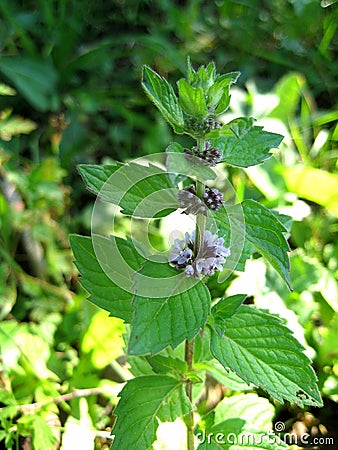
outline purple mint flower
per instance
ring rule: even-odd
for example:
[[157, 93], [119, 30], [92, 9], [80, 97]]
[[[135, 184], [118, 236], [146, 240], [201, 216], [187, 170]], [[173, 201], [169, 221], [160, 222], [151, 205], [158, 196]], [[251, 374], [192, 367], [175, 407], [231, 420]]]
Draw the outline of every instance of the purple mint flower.
[[225, 247], [224, 246], [224, 238], [219, 238], [216, 234], [212, 234], [209, 230], [206, 230], [203, 235], [203, 240], [199, 249], [198, 254], [196, 254], [195, 243], [195, 230], [190, 234], [186, 232], [184, 240], [176, 239], [175, 240], [170, 253], [170, 263], [175, 265], [176, 269], [185, 269], [185, 273], [187, 277], [194, 276], [198, 278], [202, 275], [213, 275], [216, 270], [220, 272], [223, 268], [223, 265], [226, 261], [226, 257], [230, 256], [230, 249]]

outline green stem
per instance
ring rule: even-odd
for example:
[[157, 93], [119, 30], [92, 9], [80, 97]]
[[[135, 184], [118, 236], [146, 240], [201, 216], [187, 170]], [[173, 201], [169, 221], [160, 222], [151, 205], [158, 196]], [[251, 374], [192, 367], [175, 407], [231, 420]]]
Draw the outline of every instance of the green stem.
[[[194, 415], [193, 410], [185, 417], [185, 422], [187, 429], [187, 450], [194, 450], [195, 446], [194, 445]], [[187, 363], [189, 372], [192, 368], [193, 364], [194, 340], [190, 341], [186, 340], [185, 345], [185, 359]], [[192, 381], [188, 379], [185, 387], [187, 396], [192, 404]]]

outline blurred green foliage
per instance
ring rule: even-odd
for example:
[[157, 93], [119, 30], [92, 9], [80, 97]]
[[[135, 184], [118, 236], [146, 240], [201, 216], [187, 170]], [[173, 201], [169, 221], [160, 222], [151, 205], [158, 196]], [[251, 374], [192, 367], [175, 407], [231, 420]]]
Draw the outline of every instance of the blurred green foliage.
[[[0, 3], [0, 187], [0, 403], [0, 445], [11, 450], [29, 442], [33, 449], [52, 449], [63, 433], [62, 450], [79, 447], [83, 449], [108, 448], [108, 437], [120, 382], [144, 370], [131, 360], [131, 372], [125, 362], [120, 334], [125, 332], [123, 323], [111, 319], [88, 303], [79, 285], [68, 244], [67, 233], [90, 230], [90, 214], [94, 198], [84, 191], [75, 167], [77, 163], [123, 160], [140, 155], [163, 151], [171, 135], [171, 131], [145, 97], [140, 87], [141, 65], [147, 64], [171, 79], [180, 78], [188, 54], [195, 65], [214, 59], [221, 72], [240, 70], [242, 75], [232, 97], [231, 108], [224, 120], [249, 114], [267, 129], [285, 135], [282, 151], [260, 166], [247, 169], [245, 175], [230, 167], [224, 169], [241, 198], [253, 198], [292, 216], [294, 221], [290, 234], [293, 293], [288, 293], [258, 258], [250, 262], [249, 278], [241, 275], [222, 285], [214, 284], [220, 295], [245, 282], [254, 302], [285, 317], [314, 360], [325, 402], [325, 411], [311, 411], [314, 427], [321, 423], [320, 433], [335, 433], [334, 424], [338, 398], [338, 355], [337, 220], [338, 208], [336, 79], [337, 75], [337, 9], [334, 1], [300, 0], [295, 1], [221, 0], [213, 2], [190, 0], [182, 2], [134, 0], [130, 1], [6, 0]], [[309, 433], [313, 432], [304, 412], [275, 405], [277, 417], [307, 424]], [[151, 240], [161, 247], [165, 241], [165, 220], [151, 225]], [[121, 219], [119, 232], [122, 236], [129, 224]], [[235, 387], [225, 393], [230, 396], [237, 391]]]

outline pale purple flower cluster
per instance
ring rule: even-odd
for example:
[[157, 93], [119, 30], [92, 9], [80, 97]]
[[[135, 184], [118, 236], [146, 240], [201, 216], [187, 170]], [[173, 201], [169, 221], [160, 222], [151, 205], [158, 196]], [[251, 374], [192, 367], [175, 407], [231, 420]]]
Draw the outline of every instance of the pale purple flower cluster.
[[196, 256], [195, 242], [196, 236], [194, 231], [190, 234], [185, 232], [185, 239], [175, 239], [174, 243], [171, 249], [170, 258], [170, 263], [174, 264], [177, 269], [184, 269], [187, 277], [194, 276], [198, 278], [202, 275], [213, 275], [216, 270], [220, 271], [223, 269], [222, 265], [226, 262], [226, 258], [231, 254], [229, 248], [224, 247], [224, 239], [212, 234], [210, 231], [206, 230], [203, 234], [203, 240]]

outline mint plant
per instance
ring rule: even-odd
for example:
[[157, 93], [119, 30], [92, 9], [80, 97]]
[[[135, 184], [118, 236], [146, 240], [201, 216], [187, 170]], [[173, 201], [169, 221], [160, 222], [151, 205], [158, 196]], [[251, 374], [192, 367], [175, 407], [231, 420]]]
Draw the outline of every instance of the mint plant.
[[[80, 165], [79, 170], [88, 189], [97, 195], [93, 216], [91, 238], [72, 234], [70, 241], [83, 286], [90, 294], [89, 300], [125, 322], [127, 355], [134, 377], [125, 384], [115, 411], [116, 418], [112, 448], [147, 450], [154, 444], [158, 423], [182, 418], [187, 426], [187, 450], [210, 448], [231, 448], [230, 434], [239, 438], [249, 432], [258, 438], [250, 448], [285, 449], [284, 442], [248, 420], [232, 414], [217, 406], [212, 412], [198, 408], [199, 420], [195, 413], [197, 400], [208, 375], [229, 387], [246, 390], [256, 387], [264, 390], [277, 402], [289, 401], [302, 407], [322, 405], [315, 374], [301, 344], [297, 341], [282, 319], [245, 303], [245, 285], [242, 293], [226, 296], [226, 279], [235, 271], [243, 271], [246, 261], [255, 252], [260, 253], [290, 288], [289, 265], [287, 236], [291, 218], [271, 210], [254, 200], [235, 201], [228, 182], [224, 180], [220, 188], [218, 164], [241, 168], [256, 165], [272, 156], [271, 149], [278, 147], [284, 137], [254, 125], [254, 118], [242, 117], [225, 124], [219, 119], [230, 105], [230, 89], [239, 76], [238, 72], [218, 75], [214, 62], [195, 70], [188, 59], [187, 78], [177, 81], [177, 91], [163, 78], [149, 67], [143, 67], [143, 89], [177, 134], [188, 134], [193, 141], [189, 149], [176, 142], [170, 144], [165, 152], [124, 164], [119, 162], [108, 165]], [[158, 220], [178, 212], [190, 218], [194, 230], [178, 230], [170, 236], [171, 244], [165, 252], [160, 252], [134, 239], [133, 233], [125, 239], [105, 231], [100, 208], [108, 202], [117, 206], [124, 215], [148, 222]], [[205, 443], [198, 440], [202, 432], [209, 437]], [[110, 229], [115, 225], [115, 217], [113, 213]], [[223, 438], [221, 443], [216, 439], [220, 432]]]

